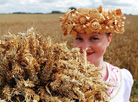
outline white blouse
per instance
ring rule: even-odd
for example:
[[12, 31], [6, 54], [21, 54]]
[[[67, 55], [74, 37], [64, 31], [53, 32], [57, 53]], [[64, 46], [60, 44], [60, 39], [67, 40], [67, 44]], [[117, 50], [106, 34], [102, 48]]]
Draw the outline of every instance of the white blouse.
[[116, 87], [108, 87], [110, 96], [110, 102], [129, 102], [129, 100], [131, 92], [132, 87], [134, 80], [133, 82], [133, 78], [130, 72], [126, 69], [120, 69], [117, 67], [110, 64], [106, 62], [105, 62], [107, 66], [108, 70], [108, 77], [106, 81], [107, 82], [108, 82], [114, 85]]

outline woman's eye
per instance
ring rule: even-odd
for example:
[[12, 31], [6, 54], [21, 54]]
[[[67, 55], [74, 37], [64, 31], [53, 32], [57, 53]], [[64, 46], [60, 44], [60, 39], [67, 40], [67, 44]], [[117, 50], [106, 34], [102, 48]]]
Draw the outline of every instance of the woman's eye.
[[91, 38], [91, 40], [98, 40], [100, 39], [96, 37], [92, 37], [94, 38]]
[[77, 36], [76, 40], [84, 40], [82, 38], [78, 37]]

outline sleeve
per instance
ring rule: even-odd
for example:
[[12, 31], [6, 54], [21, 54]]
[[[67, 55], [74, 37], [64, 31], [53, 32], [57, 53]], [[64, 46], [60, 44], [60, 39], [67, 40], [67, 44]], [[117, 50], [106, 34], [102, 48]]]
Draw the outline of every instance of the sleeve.
[[124, 96], [124, 100], [127, 100], [124, 102], [127, 102], [129, 100], [131, 93], [132, 88], [134, 81], [131, 73], [126, 69], [121, 69], [123, 80], [125, 84], [125, 90], [123, 98]]

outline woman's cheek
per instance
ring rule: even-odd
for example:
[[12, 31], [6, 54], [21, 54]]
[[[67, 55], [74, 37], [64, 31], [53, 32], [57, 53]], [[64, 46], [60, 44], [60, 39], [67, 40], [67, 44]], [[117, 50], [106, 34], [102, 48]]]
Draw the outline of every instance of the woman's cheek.
[[74, 45], [75, 49], [76, 47], [79, 48], [80, 48], [80, 45], [75, 43]]
[[78, 43], [75, 41], [73, 45], [75, 47], [79, 47]]
[[101, 43], [96, 46], [95, 47], [95, 51], [101, 55], [101, 56], [104, 55], [104, 54], [106, 50], [106, 48], [104, 44]]

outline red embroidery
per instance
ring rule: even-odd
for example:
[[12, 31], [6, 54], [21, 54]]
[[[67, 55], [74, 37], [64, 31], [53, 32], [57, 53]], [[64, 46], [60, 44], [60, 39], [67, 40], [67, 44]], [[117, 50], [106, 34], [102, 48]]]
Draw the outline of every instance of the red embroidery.
[[[111, 69], [111, 73], [113, 73], [113, 76], [110, 76], [109, 83], [113, 83], [114, 85], [114, 82], [118, 82], [117, 74], [119, 71], [117, 68], [110, 64], [109, 65], [109, 69]], [[113, 87], [109, 87], [108, 90], [109, 90], [109, 94], [112, 94], [113, 93], [115, 88]], [[113, 77], [114, 75], [115, 77], [116, 78]]]
[[[114, 90], [114, 88], [110, 87], [108, 87], [109, 93], [110, 94], [112, 94]], [[111, 77], [109, 80], [109, 83], [111, 83]]]
[[115, 74], [119, 72], [119, 70], [118, 69], [111, 65], [110, 66], [111, 70], [114, 74], [117, 82], [118, 82], [117, 74]]
[[113, 93], [114, 89], [115, 88], [113, 88], [110, 93], [111, 95]]

